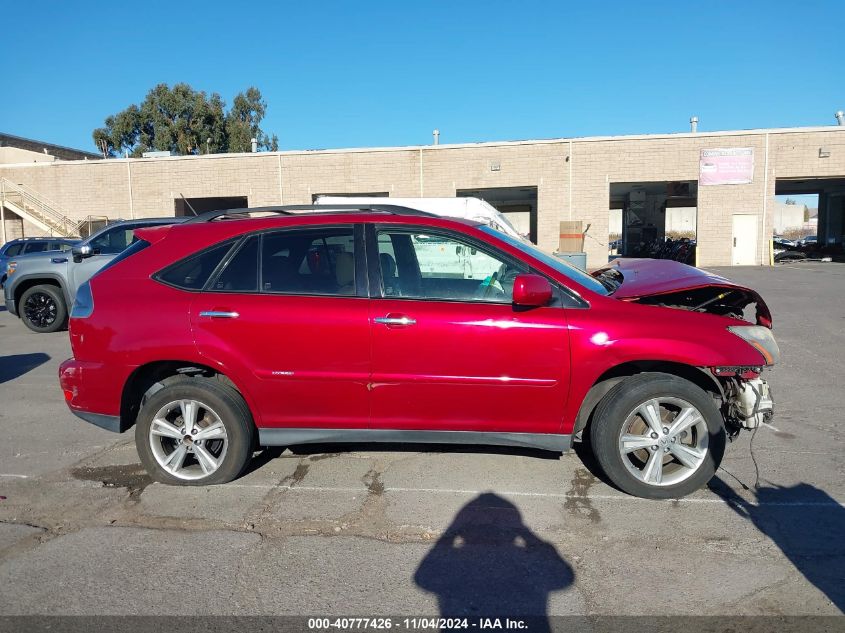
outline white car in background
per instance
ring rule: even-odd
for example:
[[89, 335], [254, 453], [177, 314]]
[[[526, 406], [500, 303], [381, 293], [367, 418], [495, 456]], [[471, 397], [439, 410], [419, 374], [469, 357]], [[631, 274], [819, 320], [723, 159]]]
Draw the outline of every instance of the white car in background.
[[502, 213], [485, 201], [475, 197], [423, 198], [364, 197], [328, 196], [318, 196], [314, 203], [318, 205], [360, 204], [385, 204], [402, 206], [440, 216], [467, 219], [482, 223], [509, 236], [527, 242], [527, 237], [521, 234]]

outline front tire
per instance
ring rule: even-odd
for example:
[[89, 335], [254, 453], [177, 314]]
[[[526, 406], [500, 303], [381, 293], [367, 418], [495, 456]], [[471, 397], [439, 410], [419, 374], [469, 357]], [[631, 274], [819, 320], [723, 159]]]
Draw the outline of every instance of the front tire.
[[607, 393], [595, 410], [590, 436], [594, 456], [609, 479], [624, 492], [640, 497], [655, 499], [679, 498], [698, 490], [712, 478], [720, 464], [725, 450], [726, 436], [722, 416], [712, 397], [693, 383], [675, 376], [659, 373], [643, 373], [623, 380]]
[[19, 305], [19, 313], [24, 324], [31, 330], [38, 333], [49, 333], [57, 331], [65, 326], [67, 319], [67, 308], [61, 289], [51, 285], [37, 285], [26, 290], [21, 297]]
[[242, 397], [234, 388], [212, 379], [180, 377], [167, 381], [165, 386], [146, 399], [138, 416], [136, 428], [136, 446], [143, 465], [154, 480], [171, 485], [210, 485], [230, 482], [241, 474], [251, 458], [255, 432], [252, 416]]

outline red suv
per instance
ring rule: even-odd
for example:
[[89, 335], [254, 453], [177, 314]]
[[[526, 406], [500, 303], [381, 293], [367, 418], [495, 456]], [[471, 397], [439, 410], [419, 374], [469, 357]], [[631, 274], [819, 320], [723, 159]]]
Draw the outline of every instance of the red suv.
[[[165, 483], [202, 485], [227, 482], [239, 476], [257, 448], [321, 442], [415, 442], [512, 445], [565, 452], [577, 438], [587, 443], [609, 479], [627, 493], [653, 498], [680, 497], [709, 481], [722, 459], [727, 435], [760, 425], [773, 413], [768, 387], [759, 374], [778, 357], [768, 308], [754, 291], [690, 266], [663, 260], [620, 260], [590, 275], [535, 247], [483, 225], [384, 204], [351, 208], [293, 207], [206, 213], [183, 224], [138, 230], [138, 241], [79, 289], [69, 324], [74, 357], [61, 365], [60, 380], [69, 408], [82, 419], [118, 433], [135, 425], [139, 458], [154, 478]], [[756, 305], [755, 325], [742, 317]]]

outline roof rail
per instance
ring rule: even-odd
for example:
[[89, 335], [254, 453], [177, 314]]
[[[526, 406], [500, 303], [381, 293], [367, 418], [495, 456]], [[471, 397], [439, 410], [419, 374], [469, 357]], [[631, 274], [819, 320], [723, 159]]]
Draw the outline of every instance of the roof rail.
[[301, 212], [309, 212], [323, 214], [331, 214], [339, 212], [367, 212], [382, 213], [394, 215], [433, 217], [440, 217], [436, 214], [398, 205], [380, 204], [324, 204], [318, 205], [312, 204], [310, 205], [291, 205], [244, 208], [212, 211], [201, 213], [185, 222], [185, 224], [210, 222], [219, 219], [248, 219], [252, 213], [275, 213], [281, 215], [305, 215]]

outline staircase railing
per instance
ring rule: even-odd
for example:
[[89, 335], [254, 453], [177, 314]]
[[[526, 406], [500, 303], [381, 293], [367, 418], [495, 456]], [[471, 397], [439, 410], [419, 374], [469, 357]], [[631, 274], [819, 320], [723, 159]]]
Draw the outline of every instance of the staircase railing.
[[54, 233], [65, 237], [78, 236], [79, 223], [66, 215], [55, 202], [21, 184], [15, 183], [4, 177], [0, 177], [0, 203], [10, 202], [48, 227]]

